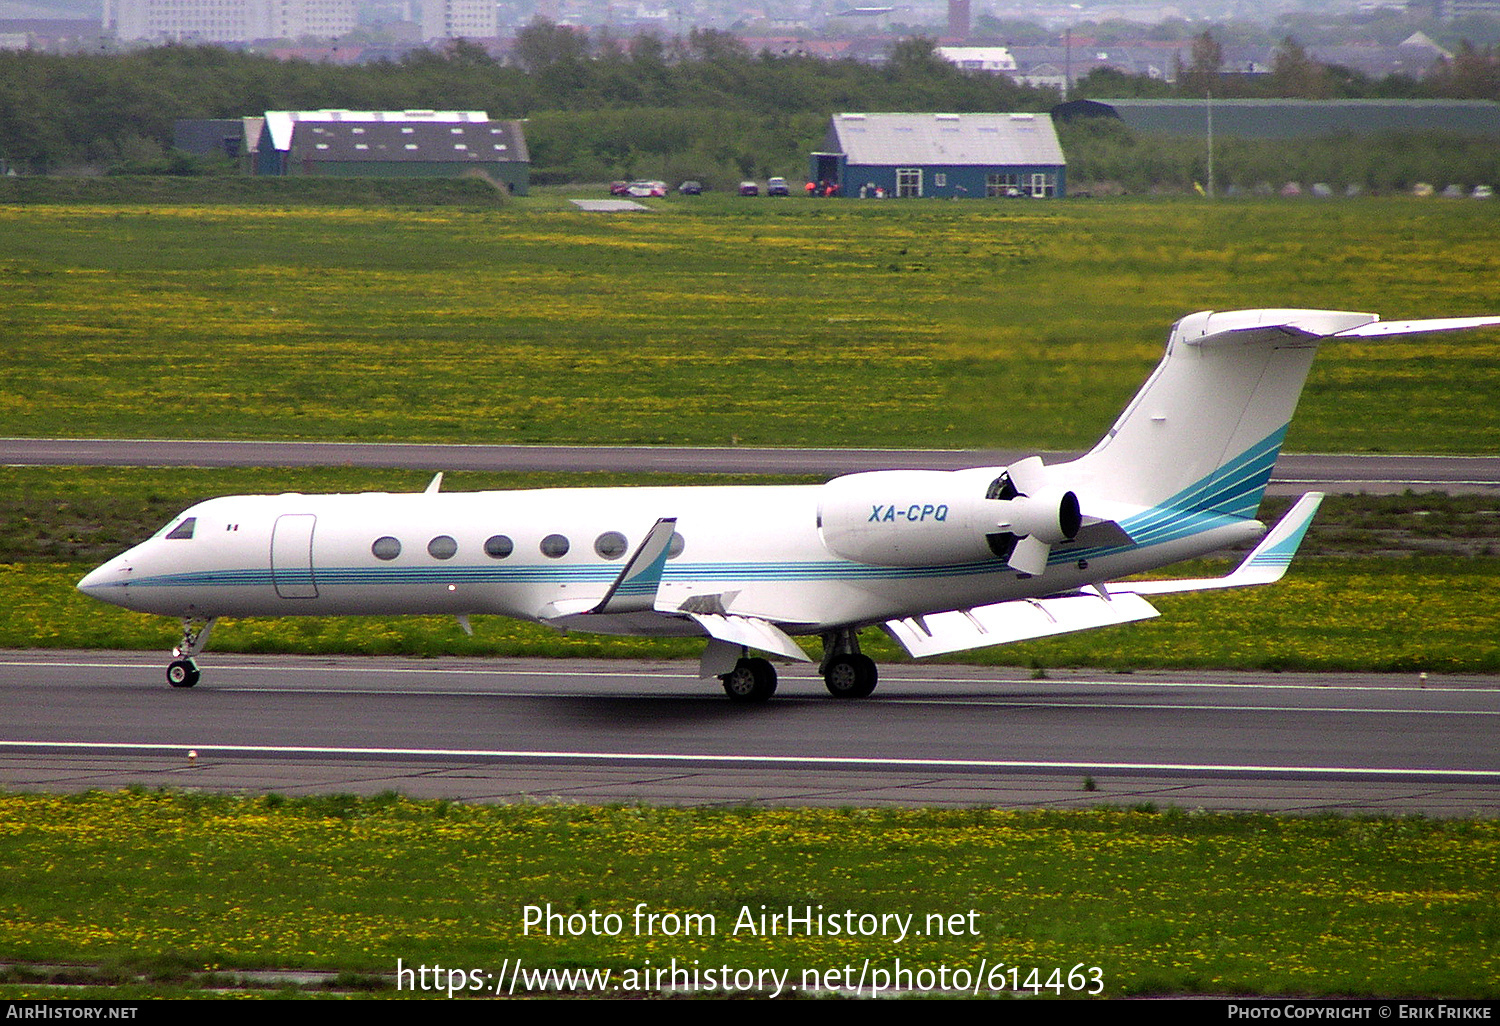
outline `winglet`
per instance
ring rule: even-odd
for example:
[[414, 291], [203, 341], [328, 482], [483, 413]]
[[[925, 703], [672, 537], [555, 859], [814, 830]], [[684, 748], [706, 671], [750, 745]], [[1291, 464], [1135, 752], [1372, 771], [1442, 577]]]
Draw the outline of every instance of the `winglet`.
[[592, 614], [610, 614], [653, 610], [676, 523], [676, 517], [658, 519], [597, 606], [588, 611]]
[[1323, 493], [1311, 492], [1303, 495], [1236, 569], [1226, 576], [1218, 578], [1129, 582], [1107, 585], [1110, 594], [1129, 593], [1143, 595], [1217, 589], [1270, 584], [1282, 578], [1300, 545], [1323, 498]]

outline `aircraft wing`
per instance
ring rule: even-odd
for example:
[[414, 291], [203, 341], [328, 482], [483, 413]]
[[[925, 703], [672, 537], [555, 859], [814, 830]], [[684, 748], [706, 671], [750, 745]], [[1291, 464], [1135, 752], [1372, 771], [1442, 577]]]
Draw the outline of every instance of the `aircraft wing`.
[[1095, 587], [1075, 593], [1047, 598], [1014, 600], [968, 609], [916, 616], [884, 623], [882, 628], [913, 657], [930, 656], [1146, 619], [1160, 614], [1147, 600], [1132, 594], [1112, 594]]
[[1300, 545], [1323, 498], [1323, 493], [1311, 492], [1302, 496], [1236, 569], [1229, 574], [1219, 578], [1164, 580], [1117, 583], [1106, 586], [1111, 594], [1150, 595], [1270, 584], [1281, 579]]

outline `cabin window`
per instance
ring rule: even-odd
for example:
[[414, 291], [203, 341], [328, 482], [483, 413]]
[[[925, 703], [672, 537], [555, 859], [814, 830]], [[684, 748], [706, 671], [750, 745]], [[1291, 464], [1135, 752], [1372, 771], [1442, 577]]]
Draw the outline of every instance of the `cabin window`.
[[196, 521], [196, 517], [188, 517], [181, 522], [166, 535], [166, 538], [180, 540], [193, 538]]
[[566, 555], [570, 548], [570, 542], [565, 536], [558, 534], [552, 534], [545, 537], [540, 544], [540, 550], [542, 554], [550, 558], [558, 558]]
[[494, 535], [486, 540], [483, 547], [486, 554], [493, 559], [502, 559], [511, 555], [514, 549], [512, 539], [504, 535]]
[[627, 547], [627, 541], [624, 535], [616, 531], [609, 531], [599, 536], [596, 540], [594, 547], [597, 554], [602, 558], [611, 560], [616, 559], [623, 555]]
[[378, 539], [371, 545], [372, 554], [378, 559], [387, 561], [396, 559], [400, 554], [402, 549], [400, 541], [392, 536], [386, 536]]
[[450, 536], [443, 535], [434, 537], [428, 544], [427, 551], [434, 559], [445, 560], [450, 559], [456, 554], [458, 546], [456, 540]]

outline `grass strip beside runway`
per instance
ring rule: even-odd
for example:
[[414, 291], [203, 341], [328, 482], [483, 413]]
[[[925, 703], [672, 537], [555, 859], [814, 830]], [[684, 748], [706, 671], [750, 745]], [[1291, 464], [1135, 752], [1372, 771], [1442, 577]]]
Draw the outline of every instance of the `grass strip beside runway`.
[[[130, 792], [0, 796], [0, 960], [132, 961], [199, 969], [294, 967], [392, 974], [398, 961], [499, 973], [508, 958], [535, 967], [626, 969], [681, 964], [802, 970], [856, 966], [978, 969], [981, 963], [1042, 970], [1100, 966], [1106, 996], [1156, 993], [1497, 996], [1500, 823], [1411, 819], [1283, 818], [1138, 810], [1021, 813], [990, 810], [736, 810], [516, 805], [490, 806], [342, 796], [300, 799]], [[760, 915], [790, 908], [819, 914], [824, 929], [769, 936]], [[913, 915], [904, 940], [890, 918], [879, 931], [831, 934], [828, 917]], [[560, 915], [554, 928], [526, 924], [528, 905]], [[659, 916], [647, 934], [636, 908]], [[952, 928], [936, 936], [930, 913]]]

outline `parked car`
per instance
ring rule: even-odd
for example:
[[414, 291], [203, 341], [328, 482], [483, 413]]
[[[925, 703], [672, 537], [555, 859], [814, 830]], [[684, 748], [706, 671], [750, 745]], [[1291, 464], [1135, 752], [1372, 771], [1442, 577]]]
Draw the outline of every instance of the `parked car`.
[[782, 177], [772, 177], [768, 179], [767, 188], [767, 196], [787, 196], [791, 194], [786, 179]]
[[611, 196], [625, 196], [629, 195], [629, 183], [624, 181], [615, 181], [610, 183], [609, 190]]
[[629, 183], [628, 188], [628, 194], [633, 197], [643, 198], [652, 197], [665, 197], [667, 193], [667, 187], [664, 181], [642, 180]]
[[759, 196], [759, 186], [753, 181], [746, 180], [741, 182], [738, 189], [739, 195], [744, 196]]
[[702, 183], [695, 180], [688, 180], [681, 183], [678, 190], [683, 195], [700, 195], [704, 190]]

